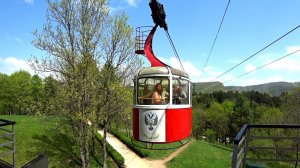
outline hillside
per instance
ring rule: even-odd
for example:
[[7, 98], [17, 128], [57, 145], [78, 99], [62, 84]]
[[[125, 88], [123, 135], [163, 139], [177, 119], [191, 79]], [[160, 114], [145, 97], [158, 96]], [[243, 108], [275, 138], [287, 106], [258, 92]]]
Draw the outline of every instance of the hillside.
[[193, 84], [194, 86], [194, 91], [198, 93], [200, 92], [205, 93], [209, 93], [215, 91], [220, 91], [218, 90], [225, 91], [239, 91], [237, 92], [256, 91], [262, 93], [266, 93], [272, 96], [278, 96], [283, 92], [285, 92], [291, 90], [293, 87], [300, 86], [300, 82], [291, 83], [285, 82], [275, 82], [263, 84], [247, 86], [225, 86], [220, 82], [199, 82]]
[[206, 93], [210, 93], [214, 91], [225, 91], [226, 89], [223, 84], [224, 83], [218, 82], [196, 82], [198, 83], [193, 83], [193, 91], [197, 92], [198, 94], [199, 92]]

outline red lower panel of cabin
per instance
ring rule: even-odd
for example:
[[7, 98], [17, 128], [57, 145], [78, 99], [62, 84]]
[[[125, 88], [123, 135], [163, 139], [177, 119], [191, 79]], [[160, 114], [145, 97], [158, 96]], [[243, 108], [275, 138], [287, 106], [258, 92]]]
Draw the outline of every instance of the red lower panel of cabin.
[[191, 135], [192, 127], [192, 108], [168, 109], [163, 110], [143, 109], [133, 108], [133, 135], [135, 140], [147, 142], [160, 143], [169, 143], [178, 141], [187, 138]]

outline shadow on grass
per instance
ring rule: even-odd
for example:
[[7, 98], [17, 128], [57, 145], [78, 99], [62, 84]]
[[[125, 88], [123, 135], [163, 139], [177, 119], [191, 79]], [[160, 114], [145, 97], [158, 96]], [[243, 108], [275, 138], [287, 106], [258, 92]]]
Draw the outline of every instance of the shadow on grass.
[[205, 142], [206, 143], [210, 144], [210, 145], [215, 147], [218, 148], [229, 151], [229, 152], [233, 152], [233, 150], [223, 146], [216, 144]]
[[[71, 167], [73, 168], [82, 167], [82, 163], [80, 155], [79, 143], [78, 142], [77, 137], [74, 136], [73, 131], [67, 120], [63, 118], [55, 118], [48, 121], [52, 123], [47, 127], [49, 128], [42, 130], [45, 132], [42, 134], [36, 134], [32, 136], [33, 141], [30, 146], [31, 146], [33, 150], [28, 150], [27, 155], [34, 158], [40, 154], [47, 154], [49, 158], [49, 167], [59, 168], [64, 167]], [[90, 167], [96, 168], [97, 167], [102, 167], [102, 156], [103, 154], [101, 144], [97, 141], [91, 139], [94, 139], [90, 131], [89, 138], [89, 155]], [[112, 159], [108, 157], [107, 163], [108, 167], [116, 167], [116, 165]]]
[[42, 153], [46, 153], [49, 157], [49, 165], [51, 165], [51, 167], [81, 167], [82, 164], [77, 143], [74, 137], [67, 132], [69, 132], [67, 128], [63, 127], [58, 127], [60, 128], [54, 128], [45, 130], [48, 131], [43, 135], [33, 135], [33, 137], [32, 137], [35, 141], [33, 145], [35, 145], [37, 150], [38, 151], [31, 152], [27, 154], [31, 155], [36, 155]]

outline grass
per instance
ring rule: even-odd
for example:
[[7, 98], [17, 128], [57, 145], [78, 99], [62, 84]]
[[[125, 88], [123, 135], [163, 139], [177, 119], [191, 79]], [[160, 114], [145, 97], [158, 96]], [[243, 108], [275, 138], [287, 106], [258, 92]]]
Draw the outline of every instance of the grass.
[[[58, 117], [52, 116], [43, 117], [24, 115], [0, 115], [0, 118], [16, 122], [15, 128], [16, 138], [16, 167], [21, 167], [42, 153], [46, 153], [48, 155], [49, 163], [48, 168], [63, 167], [79, 167], [80, 162], [80, 153], [77, 145], [75, 144], [77, 143], [70, 130], [71, 129], [66, 126], [59, 125], [63, 119], [62, 117]], [[102, 164], [102, 149], [100, 143], [96, 142], [96, 149], [98, 152], [98, 154], [94, 155], [90, 152], [90, 161], [91, 167], [97, 167]], [[108, 157], [107, 163], [109, 167], [116, 167], [112, 159]], [[7, 161], [12, 164], [11, 157], [7, 157], [2, 160]]]
[[[151, 159], [155, 160], [159, 159], [163, 159], [170, 155], [171, 153], [175, 152], [178, 148], [182, 146], [180, 143], [181, 142], [173, 142], [175, 143], [163, 144], [155, 144], [153, 145], [153, 149], [147, 149], [149, 152], [148, 158]], [[187, 142], [189, 140], [185, 139], [187, 140], [183, 140], [183, 143]], [[155, 150], [158, 149], [160, 150]], [[144, 143], [143, 145], [145, 145]]]
[[[196, 141], [191, 144], [185, 150], [172, 160], [166, 164], [168, 168], [184, 168], [188, 167], [201, 168], [229, 168], [231, 165], [231, 156], [232, 150], [221, 145], [217, 145], [202, 141]], [[153, 148], [162, 148], [160, 149], [172, 148], [165, 150], [154, 150], [146, 149], [142, 148], [142, 152], [146, 153], [148, 159], [163, 159], [168, 156], [175, 151], [180, 144], [179, 141], [175, 143], [165, 144], [154, 144]], [[117, 131], [114, 131], [114, 135], [117, 132], [119, 137], [128, 139], [125, 141], [132, 143], [129, 137], [126, 136], [125, 133]], [[146, 147], [144, 142], [133, 141], [135, 147], [142, 146]], [[131, 146], [132, 144], [126, 145]]]
[[[120, 130], [113, 129], [109, 131], [113, 134], [124, 143], [132, 150], [136, 152], [135, 153], [141, 157], [145, 157], [149, 159], [157, 160], [159, 159], [163, 159], [179, 148], [177, 147], [181, 147], [181, 146], [180, 142], [177, 142], [165, 144], [154, 144], [152, 150], [151, 148], [150, 150], [151, 146], [149, 143], [147, 144], [143, 142], [136, 141], [127, 136], [125, 132], [120, 131]], [[183, 143], [185, 143], [189, 140], [185, 139], [187, 140], [183, 140]]]
[[[0, 118], [17, 122], [15, 126], [16, 136], [16, 159], [17, 167], [20, 167], [27, 163], [36, 157], [40, 152], [46, 148], [50, 148], [49, 144], [42, 146], [42, 147], [36, 144], [41, 144], [41, 138], [44, 138], [46, 140], [51, 140], [56, 139], [57, 142], [61, 142], [61, 138], [57, 137], [51, 137], [51, 133], [49, 131], [50, 128], [55, 128], [61, 119], [62, 118], [54, 117], [48, 118], [32, 116], [12, 116], [0, 115]], [[202, 141], [196, 141], [192, 144], [174, 159], [167, 163], [167, 166], [170, 168], [177, 167], [175, 168], [186, 167], [209, 168], [222, 167], [226, 168], [230, 167], [231, 151], [218, 147]], [[147, 149], [148, 159], [163, 159], [176, 150], [177, 149], [172, 147], [180, 145], [175, 143], [176, 144], [156, 144], [152, 147], [157, 148], [174, 148], [167, 150], [151, 150]], [[59, 146], [62, 151], [71, 151], [68, 149], [73, 148], [74, 144], [70, 141], [70, 142], [65, 144], [65, 147]], [[58, 164], [52, 162], [56, 160], [52, 160], [50, 155], [49, 160], [49, 167], [53, 167]], [[54, 148], [51, 152], [56, 154], [62, 152]], [[143, 146], [146, 144], [135, 142], [138, 146]], [[66, 153], [64, 156], [69, 154]], [[77, 152], [75, 149], [73, 151]], [[130, 139], [129, 137], [130, 142], [132, 143]]]
[[[0, 115], [0, 118], [16, 122], [15, 129], [16, 137], [16, 161], [17, 167], [20, 167], [27, 163], [36, 157], [40, 153], [37, 151], [39, 151], [34, 144], [38, 141], [32, 138], [35, 135], [44, 136], [48, 135], [46, 129], [52, 127], [54, 127], [57, 119], [55, 118], [50, 119], [52, 120], [47, 120], [41, 117], [14, 115]], [[7, 157], [4, 159], [10, 159], [8, 160], [11, 164], [11, 157]]]
[[222, 148], [219, 147], [203, 141], [196, 141], [192, 143], [192, 144], [176, 157], [167, 163], [167, 167], [170, 168], [184, 168], [188, 167], [193, 168], [229, 168], [231, 165], [231, 154], [232, 152], [228, 149], [222, 147]]
[[[112, 158], [118, 166], [119, 167], [124, 167], [124, 164], [125, 160], [123, 156], [119, 153], [108, 143], [106, 143], [106, 148], [108, 153]], [[102, 145], [103, 137], [98, 133], [96, 133], [96, 137], [99, 143], [101, 143], [102, 146], [103, 144]]]

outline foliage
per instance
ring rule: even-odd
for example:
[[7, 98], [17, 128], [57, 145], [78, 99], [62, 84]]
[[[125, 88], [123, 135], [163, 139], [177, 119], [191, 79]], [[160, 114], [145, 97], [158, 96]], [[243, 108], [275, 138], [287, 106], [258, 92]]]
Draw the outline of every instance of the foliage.
[[[121, 141], [129, 148], [133, 151], [138, 155], [143, 158], [148, 157], [146, 158], [153, 159], [163, 159], [170, 155], [172, 152], [176, 151], [177, 148], [182, 146], [183, 145], [179, 142], [170, 143], [166, 144], [153, 144], [137, 141], [126, 135], [124, 132], [116, 130], [117, 129], [110, 129], [110, 132]], [[188, 142], [189, 140], [190, 139], [186, 139], [181, 141], [184, 144]]]
[[[252, 130], [251, 128], [251, 136], [256, 137], [269, 137], [267, 138], [263, 138], [255, 139], [255, 138], [249, 141], [248, 142], [248, 146], [250, 149], [247, 153], [247, 157], [252, 158], [278, 159], [296, 159], [297, 157], [297, 153], [296, 149], [284, 150], [280, 150], [282, 149], [295, 148], [297, 145], [297, 140], [291, 137], [296, 137], [298, 133], [299, 132], [295, 129], [287, 129], [277, 128], [269, 129], [271, 128], [265, 129], [262, 128], [258, 129], [253, 128]], [[274, 165], [276, 165], [275, 167], [286, 167], [286, 168], [295, 166], [295, 163], [291, 162], [287, 162], [285, 163], [278, 161], [275, 162], [259, 161], [267, 166], [265, 167], [274, 167]], [[274, 147], [278, 150], [268, 150], [263, 148], [266, 147], [270, 148]], [[256, 149], [255, 149], [251, 147], [256, 147]]]
[[207, 128], [206, 134], [207, 138], [211, 140], [213, 139], [216, 140], [219, 138], [221, 139], [225, 139], [227, 135], [228, 131], [229, 122], [228, 118], [229, 114], [228, 111], [225, 111], [221, 104], [219, 104], [215, 102], [213, 102], [210, 108], [205, 111], [207, 125], [206, 123]]
[[285, 114], [283, 111], [283, 108], [277, 108], [281, 106], [281, 99], [288, 100], [285, 96], [289, 95], [287, 93], [282, 95], [281, 97], [272, 97], [264, 93], [264, 94], [255, 91], [243, 92], [241, 93], [229, 91], [225, 92], [219, 91], [215, 91], [215, 92], [203, 94], [204, 93], [195, 94], [193, 97], [193, 136], [198, 139], [206, 138], [212, 142], [215, 141], [216, 143], [218, 139], [224, 141], [225, 138], [228, 137], [232, 140], [244, 124], [253, 124], [257, 123], [266, 124], [272, 124], [285, 123], [288, 121], [284, 118]]
[[44, 97], [43, 96], [43, 101], [42, 106], [43, 104], [43, 109], [42, 114], [46, 114], [49, 115], [54, 114], [58, 114], [61, 108], [59, 106], [60, 99], [58, 98], [59, 96], [60, 85], [59, 81], [52, 77], [53, 76], [47, 76], [43, 81], [44, 85], [44, 89], [43, 93]]
[[262, 106], [261, 106], [257, 108], [257, 109], [261, 115], [257, 123], [264, 124], [282, 124], [284, 121], [284, 114], [281, 110], [277, 108], [273, 108]]
[[128, 147], [132, 150], [138, 155], [139, 155], [139, 156], [144, 158], [149, 156], [149, 152], [146, 150], [138, 147], [132, 143], [132, 139], [131, 139], [126, 135], [116, 130], [112, 129], [111, 128], [110, 132], [124, 143]]
[[42, 110], [43, 93], [44, 87], [42, 79], [37, 75], [31, 76], [30, 72], [24, 71], [18, 71], [8, 76], [0, 73], [0, 114], [35, 114], [40, 113], [43, 109]]
[[[104, 130], [103, 147], [103, 167], [107, 168], [106, 161], [106, 144], [105, 142], [106, 130], [111, 121], [117, 114], [123, 112], [128, 106], [127, 95], [127, 90], [124, 86], [133, 75], [132, 75], [139, 67], [140, 63], [139, 58], [134, 55], [134, 45], [132, 37], [133, 30], [127, 23], [128, 17], [124, 14], [113, 16], [109, 15], [108, 1], [104, 0], [84, 0], [76, 1], [62, 0], [54, 1], [48, 0], [48, 11], [46, 16], [47, 20], [42, 31], [34, 31], [35, 38], [33, 44], [39, 49], [48, 54], [48, 56], [41, 59], [33, 57], [31, 61], [32, 67], [36, 70], [44, 72], [52, 72], [59, 83], [58, 91], [56, 97], [60, 110], [54, 112], [69, 118], [72, 130], [79, 144], [82, 163], [82, 167], [89, 168], [89, 141], [87, 120], [91, 120], [95, 127], [102, 126]], [[51, 107], [53, 102], [50, 98], [51, 105], [46, 111], [52, 111], [55, 106]], [[51, 95], [51, 92], [46, 93]]]
[[300, 87], [297, 87], [292, 90], [291, 91], [284, 94], [281, 99], [282, 101], [282, 108], [281, 108], [285, 113], [285, 119], [286, 119], [288, 123], [296, 124], [300, 124]]
[[206, 123], [206, 117], [203, 110], [200, 105], [193, 105], [192, 116], [192, 136], [197, 139], [202, 139], [202, 136], [206, 134], [204, 134]]
[[[109, 154], [113, 159], [119, 167], [124, 167], [124, 165], [125, 161], [123, 156], [114, 149], [111, 145], [107, 144], [107, 150]], [[96, 132], [96, 137], [98, 141], [102, 144], [103, 139], [101, 135], [97, 133]]]
[[9, 85], [10, 84], [8, 82], [9, 78], [7, 75], [0, 73], [0, 114], [2, 114], [6, 113], [9, 109], [8, 103], [9, 101], [8, 102], [9, 95], [7, 93]]
[[193, 93], [195, 94], [199, 94], [200, 92], [205, 93], [210, 93], [214, 91], [224, 91], [225, 89], [224, 85], [222, 84], [224, 83], [218, 82], [198, 82], [193, 84]]
[[254, 92], [258, 92], [262, 94], [264, 94], [264, 93], [273, 97], [277, 97], [281, 95], [282, 93], [287, 92], [291, 90], [295, 87], [300, 86], [299, 82], [292, 83], [284, 82], [276, 82], [247, 86], [224, 86], [223, 83], [219, 82], [198, 82], [193, 84], [193, 94], [199, 94], [200, 92], [205, 93], [211, 93], [215, 91], [229, 92], [228, 91], [243, 93], [241, 92], [249, 92], [253, 91]]

